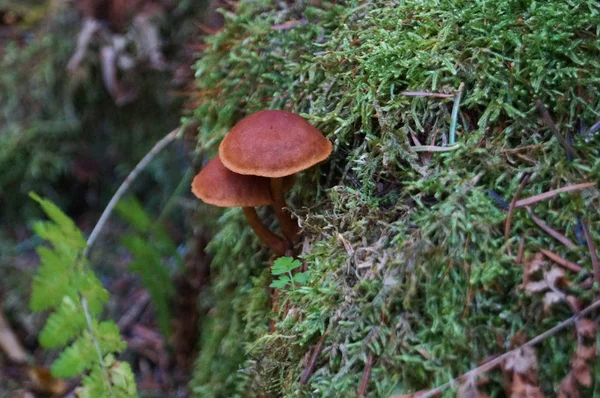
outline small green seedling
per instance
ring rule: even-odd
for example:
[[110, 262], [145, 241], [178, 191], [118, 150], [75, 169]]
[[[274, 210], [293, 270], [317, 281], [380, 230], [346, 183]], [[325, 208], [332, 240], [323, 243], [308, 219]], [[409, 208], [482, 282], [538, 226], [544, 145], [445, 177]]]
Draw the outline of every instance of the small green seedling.
[[279, 257], [274, 263], [271, 270], [272, 276], [280, 275], [278, 279], [273, 281], [270, 285], [270, 287], [282, 289], [291, 282], [292, 290], [295, 290], [295, 284], [304, 285], [308, 280], [310, 275], [309, 271], [293, 274], [292, 273], [293, 270], [302, 266], [301, 262], [290, 257]]

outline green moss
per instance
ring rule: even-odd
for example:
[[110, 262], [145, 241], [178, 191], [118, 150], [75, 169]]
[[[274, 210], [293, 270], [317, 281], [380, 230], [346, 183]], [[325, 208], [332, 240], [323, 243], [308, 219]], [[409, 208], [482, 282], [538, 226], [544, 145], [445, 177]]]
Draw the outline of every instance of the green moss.
[[[202, 396], [306, 396], [346, 397], [356, 395], [369, 353], [375, 358], [368, 388], [368, 396], [387, 396], [394, 392], [409, 392], [442, 384], [492, 355], [507, 350], [510, 339], [520, 330], [533, 337], [569, 315], [565, 305], [550, 315], [543, 314], [541, 297], [527, 297], [519, 288], [522, 269], [514, 263], [519, 237], [523, 233], [528, 256], [544, 247], [592, 269], [585, 246], [568, 250], [540, 230], [523, 210], [515, 212], [508, 253], [504, 237], [505, 214], [488, 190], [510, 202], [524, 173], [534, 173], [522, 196], [528, 196], [570, 184], [598, 180], [597, 138], [588, 144], [582, 138], [580, 125], [592, 125], [600, 115], [598, 70], [600, 11], [595, 1], [506, 1], [428, 1], [414, 2], [324, 2], [287, 6], [265, 2], [242, 2], [236, 15], [228, 15], [225, 29], [208, 40], [208, 48], [196, 64], [200, 104], [193, 114], [201, 122], [199, 146], [214, 154], [223, 135], [243, 116], [264, 108], [286, 109], [302, 114], [336, 144], [334, 153], [327, 164], [302, 176], [290, 198], [302, 219], [306, 240], [302, 257], [312, 271], [308, 284], [282, 296], [294, 309], [276, 314], [256, 310], [266, 303], [263, 289], [265, 258], [256, 255], [256, 241], [235, 212], [228, 212], [216, 227], [220, 231], [211, 244], [214, 276], [209, 328], [205, 328], [193, 389]], [[535, 206], [536, 215], [577, 242], [575, 228], [578, 217], [585, 219], [597, 242], [600, 220], [598, 189], [559, 196]], [[568, 333], [559, 334], [538, 347], [541, 387], [549, 394], [566, 374], [575, 341]], [[452, 99], [408, 97], [402, 91], [455, 92], [461, 82], [466, 83], [458, 123], [459, 150], [430, 154], [411, 152], [412, 134], [424, 144], [443, 145], [451, 122]], [[534, 109], [537, 98], [545, 104], [563, 135], [569, 133], [580, 156], [571, 162]], [[306, 354], [325, 331], [329, 333], [308, 385], [298, 383], [306, 364]], [[273, 30], [270, 26], [304, 18], [308, 22], [286, 30]], [[501, 375], [491, 373], [490, 393], [502, 391]], [[517, 152], [504, 150], [535, 144], [534, 148]], [[274, 316], [277, 331], [269, 332], [268, 323]], [[585, 302], [590, 293], [576, 293]]]

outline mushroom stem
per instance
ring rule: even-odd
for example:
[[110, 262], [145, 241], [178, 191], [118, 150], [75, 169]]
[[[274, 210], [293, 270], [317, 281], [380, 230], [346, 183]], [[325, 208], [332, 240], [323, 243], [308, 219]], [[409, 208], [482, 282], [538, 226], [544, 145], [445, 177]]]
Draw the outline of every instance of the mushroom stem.
[[298, 227], [297, 222], [294, 221], [289, 213], [283, 209], [287, 206], [285, 201], [282, 183], [283, 183], [283, 178], [271, 178], [271, 193], [273, 197], [273, 207], [280, 224], [283, 235], [290, 241], [294, 243], [297, 241], [298, 235]]
[[243, 212], [249, 224], [253, 229], [263, 244], [275, 251], [278, 255], [282, 256], [286, 253], [287, 246], [286, 242], [279, 236], [270, 231], [262, 222], [258, 216], [254, 207], [243, 207]]

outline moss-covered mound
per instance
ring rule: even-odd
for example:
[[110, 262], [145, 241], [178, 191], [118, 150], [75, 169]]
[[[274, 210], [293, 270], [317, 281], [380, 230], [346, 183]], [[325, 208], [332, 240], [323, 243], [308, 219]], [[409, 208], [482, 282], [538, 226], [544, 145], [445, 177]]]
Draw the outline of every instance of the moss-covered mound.
[[[600, 8], [595, 0], [425, 1], [327, 1], [297, 2], [241, 1], [237, 13], [227, 13], [226, 28], [211, 38], [197, 65], [198, 106], [193, 116], [201, 122], [199, 146], [213, 156], [223, 135], [243, 116], [262, 109], [284, 109], [302, 114], [334, 143], [334, 153], [327, 164], [302, 176], [292, 193], [291, 206], [300, 218], [304, 233], [301, 257], [312, 274], [305, 286], [280, 290], [275, 312], [270, 301], [270, 260], [243, 220], [240, 209], [227, 210], [219, 220], [202, 217], [204, 225], [214, 223], [216, 234], [208, 249], [213, 256], [211, 291], [200, 299], [206, 311], [193, 388], [197, 397], [316, 396], [385, 396], [435, 387], [567, 318], [573, 311], [563, 300], [544, 310], [544, 292], [528, 293], [523, 287], [523, 265], [516, 260], [520, 242], [527, 261], [543, 248], [584, 267], [584, 273], [567, 272], [560, 291], [572, 296], [582, 305], [589, 304], [594, 292], [586, 283], [592, 264], [580, 223], [586, 224], [594, 241], [600, 243], [600, 192], [595, 188], [558, 195], [534, 205], [532, 213], [516, 208], [507, 240], [504, 233], [507, 208], [525, 174], [531, 175], [520, 196], [526, 197], [573, 184], [599, 181], [598, 138], [583, 139], [587, 130], [599, 117]], [[538, 386], [552, 397], [568, 371], [578, 338], [569, 328], [537, 346]], [[464, 87], [457, 120], [456, 147], [442, 152], [421, 152], [423, 145], [445, 146], [450, 140], [454, 97], [405, 95], [405, 91], [456, 94], [461, 82]], [[568, 154], [541, 116], [538, 100], [542, 102], [565, 140], [577, 152]], [[508, 385], [497, 369], [481, 389], [497, 397]], [[311, 351], [326, 332], [321, 351], [306, 385], [300, 377], [309, 367]], [[600, 393], [600, 366], [595, 365], [591, 387], [580, 386], [584, 395]], [[566, 246], [542, 230], [537, 219], [569, 239]]]

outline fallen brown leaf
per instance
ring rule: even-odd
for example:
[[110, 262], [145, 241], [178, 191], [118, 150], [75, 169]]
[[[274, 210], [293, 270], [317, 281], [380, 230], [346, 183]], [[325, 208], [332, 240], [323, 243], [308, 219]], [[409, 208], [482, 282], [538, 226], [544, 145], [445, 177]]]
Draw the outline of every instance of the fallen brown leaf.
[[504, 367], [506, 370], [513, 371], [520, 374], [524, 374], [532, 370], [534, 371], [537, 370], [537, 360], [535, 351], [532, 347], [526, 346], [515, 351], [507, 360]]
[[510, 398], [544, 398], [543, 392], [537, 387], [529, 383], [519, 374], [515, 373], [512, 384], [511, 389], [511, 393]]
[[563, 301], [563, 295], [562, 295], [557, 292], [551, 291], [552, 292], [547, 292], [544, 296], [543, 302], [544, 304], [544, 310], [547, 314], [548, 313], [552, 306]]
[[543, 280], [539, 280], [541, 281], [529, 282], [524, 286], [525, 290], [529, 293], [539, 293], [544, 291], [548, 289], [549, 287], [547, 282]]
[[596, 326], [596, 324], [592, 321], [586, 318], [582, 318], [584, 319], [580, 319], [577, 323], [577, 330], [578, 334], [588, 338], [593, 338], [595, 334]]
[[578, 383], [584, 386], [588, 387], [591, 385], [592, 379], [590, 368], [586, 362], [583, 359], [577, 358], [573, 361], [573, 374]]
[[577, 350], [576, 355], [580, 358], [584, 359], [585, 360], [591, 360], [595, 358], [597, 354], [597, 348], [595, 344], [590, 346], [582, 345], [584, 344], [579, 344]]
[[31, 383], [31, 388], [39, 393], [57, 396], [62, 396], [66, 391], [68, 386], [65, 380], [54, 378], [51, 374], [49, 369], [38, 366], [29, 368], [28, 373], [29, 379]]

